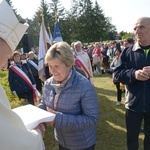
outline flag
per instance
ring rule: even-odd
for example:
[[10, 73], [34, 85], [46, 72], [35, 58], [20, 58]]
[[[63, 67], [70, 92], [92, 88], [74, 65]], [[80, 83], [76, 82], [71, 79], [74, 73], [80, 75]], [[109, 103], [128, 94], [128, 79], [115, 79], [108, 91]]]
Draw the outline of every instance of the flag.
[[53, 37], [53, 43], [54, 41], [59, 42], [63, 41], [61, 33], [59, 28], [58, 23], [55, 23]]
[[47, 80], [46, 79], [45, 70], [45, 65], [44, 61], [45, 55], [47, 51], [48, 47], [47, 49], [47, 44], [52, 45], [52, 41], [51, 41], [49, 36], [45, 27], [44, 21], [43, 19], [41, 25], [40, 30], [39, 43], [39, 47], [38, 62], [38, 70], [39, 78], [43, 81]]

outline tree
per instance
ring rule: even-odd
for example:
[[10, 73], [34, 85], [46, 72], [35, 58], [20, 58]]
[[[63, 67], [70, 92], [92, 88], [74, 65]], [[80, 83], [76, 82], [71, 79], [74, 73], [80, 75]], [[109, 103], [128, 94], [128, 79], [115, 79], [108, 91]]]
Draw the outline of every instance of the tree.
[[105, 17], [103, 11], [99, 5], [97, 1], [95, 3], [94, 14], [96, 23], [95, 26], [97, 30], [96, 29], [97, 33], [97, 40], [98, 38], [102, 41], [109, 40], [110, 38], [110, 33], [116, 32], [116, 28], [112, 25], [109, 18]]
[[64, 20], [63, 21], [61, 25], [62, 29], [62, 33], [63, 39], [69, 43], [73, 42], [74, 41], [78, 40], [78, 38], [80, 35], [78, 24], [78, 18], [79, 14], [78, 10], [79, 4], [78, 0], [72, 0], [71, 8], [70, 11], [66, 11], [66, 19]]
[[[63, 38], [65, 35], [64, 29], [63, 31], [62, 28], [65, 28], [64, 24], [65, 22], [64, 21], [66, 18], [65, 13], [66, 15], [66, 11], [62, 5], [61, 1], [59, 0], [52, 0], [52, 1], [49, 5], [50, 11], [52, 18], [51, 17], [53, 27], [55, 26], [53, 25], [57, 22], [59, 25], [59, 27]], [[54, 27], [52, 32], [53, 33], [54, 31]]]
[[103, 40], [110, 39], [109, 35], [113, 32], [116, 32], [116, 28], [112, 25], [111, 24], [109, 19], [104, 16], [103, 11], [97, 2], [96, 0], [95, 5], [95, 7], [93, 7], [93, 2], [92, 4], [91, 0], [81, 0], [77, 2], [74, 4], [78, 7], [74, 7], [74, 11], [75, 13], [74, 17], [76, 18], [76, 22], [75, 23], [77, 24], [76, 29], [76, 38], [77, 38], [83, 42], [87, 42], [98, 41]]
[[48, 32], [48, 27], [52, 28], [50, 27], [53, 27], [49, 25], [51, 24], [49, 23], [52, 17], [49, 11], [49, 7], [47, 3], [46, 4], [45, 0], [43, 0], [41, 3], [41, 5], [36, 12], [33, 18], [33, 20], [31, 20], [27, 19], [27, 21], [29, 25], [28, 34], [32, 35], [34, 40], [34, 44], [35, 46], [39, 45], [39, 40], [40, 26], [42, 22], [42, 16], [40, 15], [43, 15], [45, 24], [45, 26]]
[[17, 9], [14, 9], [13, 4], [12, 6], [12, 1], [10, 0], [6, 0], [6, 1], [10, 6], [14, 12], [16, 16], [21, 23], [25, 23], [25, 19], [24, 19], [20, 16], [21, 15], [17, 13]]
[[61, 18], [63, 21], [65, 14], [65, 10], [60, 1], [61, 0], [51, 0], [53, 1], [49, 4], [50, 8], [49, 10], [53, 17], [53, 21], [59, 21]]
[[59, 25], [64, 42], [65, 41], [69, 43], [73, 42], [77, 40], [81, 40], [83, 43], [108, 40], [112, 40], [115, 39], [115, 35], [117, 34], [115, 26], [111, 24], [111, 18], [105, 17], [103, 11], [99, 5], [97, 1], [96, 0], [95, 5], [94, 5], [91, 0], [72, 0], [72, 2], [71, 7], [69, 11], [66, 11], [62, 5], [60, 0], [51, 0], [50, 4], [49, 2], [47, 4], [45, 0], [43, 0], [40, 7], [35, 14], [33, 19], [32, 20], [26, 19], [30, 26], [27, 32], [33, 35], [35, 45], [38, 45], [39, 34], [40, 30], [41, 18], [40, 13], [41, 15], [41, 8], [43, 8], [44, 19], [46, 28], [50, 27], [50, 30], [53, 31], [54, 25], [56, 21], [59, 21]]
[[35, 40], [35, 45], [38, 45], [39, 40], [40, 26], [42, 21], [41, 14], [43, 14], [44, 18], [44, 20], [45, 26], [48, 32], [49, 32], [49, 28], [52, 32], [53, 27], [54, 29], [54, 24], [56, 20], [56, 17], [60, 22], [59, 21], [60, 27], [65, 17], [65, 11], [64, 7], [60, 6], [62, 5], [59, 0], [52, 0], [52, 2], [50, 3], [48, 3], [44, 0], [42, 0], [40, 8], [38, 8], [38, 9], [34, 16], [33, 20], [28, 22], [30, 25], [29, 30], [28, 28], [28, 33], [33, 34], [34, 42]]
[[13, 8], [12, 3], [12, 1], [10, 0], [6, 0], [6, 1], [11, 7], [12, 8]]
[[132, 37], [133, 39], [133, 34], [131, 33], [126, 32], [122, 31], [121, 33], [120, 31], [121, 39], [131, 38]]
[[93, 40], [95, 27], [94, 23], [95, 24], [94, 16], [93, 11], [94, 13], [93, 4], [91, 1], [92, 0], [86, 0], [88, 1], [83, 1], [83, 4], [81, 4], [81, 1], [80, 3], [80, 7], [82, 6], [83, 8], [83, 12], [81, 16], [80, 16], [78, 20], [79, 22], [79, 26], [81, 37], [80, 35], [81, 40], [85, 43], [88, 42], [92, 42]]

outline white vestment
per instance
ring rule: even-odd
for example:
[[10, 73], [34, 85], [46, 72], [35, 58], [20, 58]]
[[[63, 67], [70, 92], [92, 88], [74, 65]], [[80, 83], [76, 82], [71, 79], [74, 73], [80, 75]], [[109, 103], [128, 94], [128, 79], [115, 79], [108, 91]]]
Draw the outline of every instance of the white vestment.
[[2, 86], [0, 84], [0, 122], [1, 120], [0, 127], [0, 149], [3, 150], [43, 150], [43, 140], [40, 131], [34, 130], [27, 130], [21, 119], [16, 113], [12, 111], [7, 97], [5, 92]]
[[[91, 64], [90, 59], [87, 53], [83, 51], [79, 52], [78, 53], [75, 49], [75, 54], [78, 58], [79, 55], [80, 59], [83, 59], [81, 60], [85, 63], [84, 64], [88, 70], [90, 75], [90, 78], [94, 77], [93, 76], [92, 68]], [[86, 73], [86, 72], [85, 71], [85, 73]]]

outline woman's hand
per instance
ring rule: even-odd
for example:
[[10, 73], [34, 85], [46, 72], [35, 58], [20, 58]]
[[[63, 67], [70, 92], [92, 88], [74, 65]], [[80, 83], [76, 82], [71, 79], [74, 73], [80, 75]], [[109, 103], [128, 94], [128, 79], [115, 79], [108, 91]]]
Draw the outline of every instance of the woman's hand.
[[[49, 126], [54, 126], [55, 121], [55, 117], [54, 120], [50, 122], [47, 122], [46, 125]], [[56, 114], [56, 111], [53, 110], [48, 107], [47, 106], [47, 111], [52, 113], [55, 114]]]

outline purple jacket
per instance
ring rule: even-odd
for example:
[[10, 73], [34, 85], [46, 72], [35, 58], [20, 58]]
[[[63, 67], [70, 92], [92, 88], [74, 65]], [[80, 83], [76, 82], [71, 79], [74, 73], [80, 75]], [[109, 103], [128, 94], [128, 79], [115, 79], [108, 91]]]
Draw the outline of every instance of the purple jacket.
[[39, 107], [43, 109], [46, 109], [46, 105], [47, 106], [56, 111], [57, 111], [54, 128], [55, 126], [55, 138], [58, 142], [62, 146], [72, 150], [76, 150], [88, 148], [89, 147], [96, 143], [96, 125], [98, 121], [99, 111], [98, 97], [94, 88], [90, 81], [75, 71], [75, 69], [73, 66], [72, 71], [72, 75], [61, 92], [57, 103], [56, 110], [54, 108], [54, 100], [55, 92], [54, 88], [50, 85], [51, 81], [51, 77], [45, 82], [43, 96], [41, 103]]

